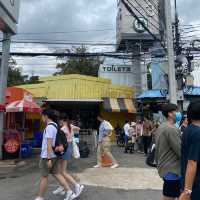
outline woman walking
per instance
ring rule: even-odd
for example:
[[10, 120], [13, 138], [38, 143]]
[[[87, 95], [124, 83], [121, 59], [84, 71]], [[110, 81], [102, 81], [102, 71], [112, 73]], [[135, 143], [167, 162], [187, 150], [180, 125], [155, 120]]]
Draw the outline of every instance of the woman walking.
[[[75, 197], [76, 198], [81, 194], [84, 188], [84, 186], [77, 183], [74, 179], [67, 171], [67, 165], [70, 160], [71, 160], [73, 152], [73, 143], [74, 131], [79, 132], [80, 128], [72, 125], [68, 116], [64, 114], [61, 114], [60, 119], [60, 123], [61, 129], [66, 135], [68, 143], [68, 147], [66, 152], [65, 153], [62, 157], [60, 161], [60, 171], [61, 173], [68, 183], [74, 187]], [[61, 186], [60, 186], [52, 193], [56, 195], [59, 194], [64, 195], [65, 193], [64, 188]]]

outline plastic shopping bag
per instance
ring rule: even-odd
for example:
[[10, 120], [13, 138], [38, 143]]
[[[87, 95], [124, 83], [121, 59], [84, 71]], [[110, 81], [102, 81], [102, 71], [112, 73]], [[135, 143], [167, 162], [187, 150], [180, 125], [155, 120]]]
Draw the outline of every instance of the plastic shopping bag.
[[80, 157], [80, 153], [79, 148], [76, 142], [75, 141], [74, 139], [73, 141], [73, 156], [75, 159], [79, 159]]

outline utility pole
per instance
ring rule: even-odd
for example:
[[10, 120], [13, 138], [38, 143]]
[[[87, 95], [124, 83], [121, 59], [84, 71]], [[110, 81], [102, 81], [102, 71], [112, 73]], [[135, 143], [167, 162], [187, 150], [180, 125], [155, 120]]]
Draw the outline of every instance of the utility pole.
[[173, 38], [172, 25], [171, 8], [171, 2], [168, 0], [164, 0], [165, 11], [166, 25], [166, 29], [167, 47], [168, 56], [169, 72], [169, 88], [170, 102], [176, 104], [177, 104], [177, 85], [175, 76], [175, 69], [174, 52]]
[[177, 0], [175, 0], [175, 42], [176, 46], [175, 44], [176, 54], [177, 56], [181, 54], [180, 41], [179, 25], [179, 20], [177, 6]]
[[[7, 86], [8, 69], [8, 65], [10, 56], [10, 48], [11, 38], [11, 34], [7, 33], [3, 33], [2, 50], [2, 55], [0, 71], [0, 103], [4, 104], [5, 102], [5, 90]], [[2, 112], [0, 112], [0, 160], [2, 157], [2, 153], [3, 137], [4, 119], [4, 113]]]

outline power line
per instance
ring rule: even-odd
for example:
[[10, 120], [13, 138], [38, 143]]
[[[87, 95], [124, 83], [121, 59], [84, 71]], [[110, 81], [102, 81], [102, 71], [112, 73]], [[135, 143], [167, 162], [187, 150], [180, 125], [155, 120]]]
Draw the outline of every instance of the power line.
[[[115, 52], [95, 53], [43, 53], [37, 52], [33, 53], [15, 52], [11, 52], [10, 55], [12, 56], [16, 56], [33, 57], [41, 56], [58, 57], [72, 57], [76, 58], [83, 57], [108, 57], [122, 59], [132, 59], [133, 56], [137, 57], [142, 55], [143, 54], [128, 55], [120, 54]], [[0, 55], [2, 54], [1, 52]]]
[[28, 44], [26, 43], [33, 44], [49, 44], [49, 45], [53, 44], [68, 45], [82, 45], [97, 46], [115, 46], [118, 44], [114, 43], [99, 43], [83, 42], [60, 42], [57, 40], [54, 41], [56, 42], [44, 41], [33, 41], [13, 40], [12, 43], [21, 44]]
[[96, 29], [84, 30], [70, 31], [64, 32], [66, 31], [49, 32], [20, 32], [16, 34], [18, 35], [39, 35], [54, 34], [65, 34], [78, 33], [82, 33], [97, 32], [112, 31], [116, 30], [112, 28], [113, 29]]
[[[148, 15], [149, 14], [140, 3], [139, 4], [137, 0], [135, 0], [135, 3], [143, 10], [146, 15]], [[159, 21], [156, 20], [152, 17], [151, 19], [159, 25]], [[157, 12], [154, 12], [155, 15], [158, 15], [158, 9], [157, 11], [156, 9]], [[145, 0], [147, 6], [149, 6], [148, 2], [146, 1], [148, 0]], [[152, 10], [153, 12], [153, 9]]]
[[188, 25], [181, 25], [179, 26], [186, 27], [191, 27], [200, 26], [200, 24], [190, 24]]
[[145, 1], [148, 5], [148, 1], [152, 4], [156, 11], [158, 12], [158, 2], [155, 3], [154, 0], [145, 0]]

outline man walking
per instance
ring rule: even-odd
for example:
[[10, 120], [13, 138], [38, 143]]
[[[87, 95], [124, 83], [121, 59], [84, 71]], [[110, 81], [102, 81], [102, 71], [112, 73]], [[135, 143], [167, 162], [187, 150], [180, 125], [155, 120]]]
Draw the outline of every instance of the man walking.
[[200, 198], [200, 101], [192, 103], [191, 103], [188, 108], [187, 116], [191, 124], [183, 131], [182, 140], [182, 148], [181, 165], [183, 181], [183, 192], [181, 195], [180, 200], [199, 200]]
[[113, 166], [112, 164], [111, 168], [113, 169], [118, 167], [119, 166], [117, 162], [113, 156], [111, 152], [111, 148], [110, 135], [112, 134], [113, 128], [111, 124], [108, 121], [104, 120], [102, 116], [100, 114], [97, 118], [97, 120], [101, 123], [99, 129], [98, 147], [97, 152], [97, 165], [93, 167], [96, 168], [98, 168], [102, 166], [102, 156], [105, 155], [109, 157], [112, 161]]
[[173, 104], [170, 103], [163, 106], [163, 110], [162, 112], [164, 116], [165, 116], [167, 121], [160, 125], [155, 134], [156, 146], [155, 158], [158, 166], [158, 170], [160, 177], [164, 180], [163, 193], [163, 199], [166, 200], [174, 200], [180, 196], [181, 185], [180, 170], [181, 145], [181, 134], [179, 130], [175, 127], [176, 119], [177, 117], [180, 113], [177, 112], [177, 106]]
[[71, 200], [75, 199], [76, 196], [69, 187], [65, 179], [61, 174], [59, 171], [59, 161], [55, 154], [53, 150], [53, 147], [55, 147], [57, 132], [57, 127], [56, 129], [57, 124], [55, 123], [56, 121], [56, 115], [54, 111], [52, 110], [44, 110], [42, 114], [42, 118], [46, 126], [45, 130], [43, 134], [43, 138], [41, 156], [40, 165], [41, 175], [41, 179], [39, 191], [38, 196], [35, 200], [44, 200], [44, 196], [47, 189], [48, 183], [48, 178], [49, 174], [52, 174], [63, 187], [66, 193], [66, 198], [63, 200]]
[[143, 124], [143, 133], [142, 138], [143, 140], [144, 152], [146, 156], [148, 153], [149, 148], [151, 144], [152, 138], [152, 123], [146, 118], [145, 117]]

